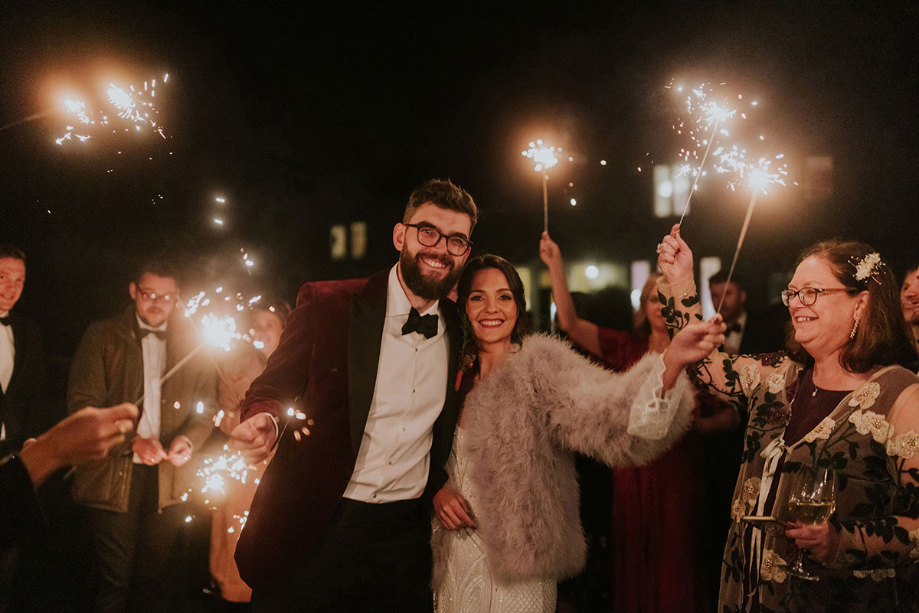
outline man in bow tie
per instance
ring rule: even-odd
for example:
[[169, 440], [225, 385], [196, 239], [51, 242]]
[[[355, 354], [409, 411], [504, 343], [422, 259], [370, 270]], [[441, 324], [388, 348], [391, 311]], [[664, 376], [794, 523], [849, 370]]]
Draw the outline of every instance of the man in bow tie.
[[430, 498], [447, 480], [443, 470], [452, 442], [458, 407], [454, 390], [461, 334], [455, 304], [448, 300], [469, 254], [477, 210], [470, 195], [449, 181], [431, 180], [412, 192], [401, 223], [395, 224], [392, 242], [401, 255], [396, 266], [365, 279], [309, 283], [303, 286], [278, 347], [263, 374], [254, 381], [242, 405], [243, 420], [230, 437], [252, 462], [265, 458], [277, 441], [278, 447], [256, 494], [235, 555], [242, 578], [253, 588], [252, 611], [431, 611]]
[[[42, 433], [54, 424], [55, 417], [47, 401], [47, 375], [40, 331], [36, 323], [12, 311], [23, 291], [26, 275], [26, 254], [18, 248], [7, 244], [0, 244], [0, 457], [20, 451], [25, 441]], [[0, 613], [7, 610], [12, 590], [12, 580], [20, 551], [18, 547], [0, 548]]]
[[154, 259], [144, 263], [128, 287], [132, 303], [121, 315], [93, 323], [84, 335], [73, 359], [68, 388], [68, 411], [73, 413], [87, 406], [109, 406], [125, 402], [135, 403], [143, 396], [136, 431], [123, 445], [115, 445], [103, 460], [82, 465], [75, 472], [72, 494], [75, 501], [87, 507], [101, 573], [96, 602], [96, 611], [161, 610], [178, 585], [170, 561], [174, 558], [186, 515], [182, 503], [193, 482], [195, 467], [189, 462], [195, 450], [201, 446], [213, 428], [210, 417], [216, 404], [216, 373], [203, 354], [190, 361], [168, 380], [161, 383], [162, 375], [197, 346], [197, 338], [187, 319], [176, 312], [179, 295], [177, 270], [171, 263]]
[[19, 451], [26, 440], [43, 432], [54, 424], [54, 416], [50, 414], [47, 399], [47, 375], [41, 337], [38, 327], [33, 321], [12, 312], [23, 291], [26, 275], [26, 254], [12, 245], [0, 244], [0, 456]]

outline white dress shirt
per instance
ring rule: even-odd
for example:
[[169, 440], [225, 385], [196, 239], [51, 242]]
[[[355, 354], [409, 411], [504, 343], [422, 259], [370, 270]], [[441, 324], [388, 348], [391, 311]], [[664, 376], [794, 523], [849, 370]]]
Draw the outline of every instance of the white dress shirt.
[[[449, 348], [443, 317], [439, 317], [437, 334], [429, 339], [416, 331], [402, 336], [402, 327], [407, 321], [411, 305], [399, 281], [396, 266], [389, 274], [385, 320], [374, 393], [354, 471], [344, 494], [344, 498], [373, 503], [379, 503], [418, 498], [423, 493], [428, 477], [433, 424], [441, 412], [446, 396], [448, 372]], [[439, 301], [435, 303], [421, 315], [439, 314]]]
[[[141, 341], [143, 355], [144, 375], [144, 391], [143, 414], [138, 422], [137, 431], [138, 436], [150, 439], [158, 439], [160, 435], [161, 387], [161, 378], [165, 371], [166, 359], [166, 341], [159, 339], [155, 334], [147, 334]], [[146, 324], [138, 317], [137, 321], [141, 330], [150, 330], [166, 332], [167, 321], [157, 327], [153, 327]], [[138, 454], [134, 454], [133, 463], [143, 463]]]
[[[4, 325], [0, 324], [0, 387], [5, 394], [13, 373], [15, 353], [14, 339], [12, 325]], [[5, 426], [0, 421], [0, 441], [6, 440]], [[4, 316], [9, 315], [6, 312]]]
[[744, 311], [732, 325], [739, 325], [740, 329], [739, 330], [735, 330], [726, 335], [723, 347], [725, 352], [729, 354], [735, 355], [740, 353], [740, 348], [747, 321], [747, 313]]

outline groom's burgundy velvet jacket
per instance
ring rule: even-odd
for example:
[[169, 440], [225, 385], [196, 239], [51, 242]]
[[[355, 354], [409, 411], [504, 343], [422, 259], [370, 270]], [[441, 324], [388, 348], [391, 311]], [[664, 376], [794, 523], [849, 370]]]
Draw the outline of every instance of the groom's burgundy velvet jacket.
[[[262, 478], [237, 547], [236, 558], [241, 577], [255, 590], [270, 590], [281, 584], [294, 570], [319, 537], [340, 500], [353, 471], [373, 395], [385, 317], [388, 270], [365, 279], [306, 283], [301, 289], [277, 350], [271, 356], [264, 372], [252, 384], [241, 407], [243, 420], [261, 411], [275, 415], [283, 432], [274, 457]], [[451, 357], [448, 367], [448, 389], [444, 408], [434, 425], [429, 478], [425, 494], [432, 495], [447, 480], [443, 467], [449, 455], [458, 411], [454, 390], [461, 333], [454, 303], [443, 299], [440, 310], [445, 320]], [[288, 406], [303, 412], [307, 420], [292, 420], [286, 427]], [[299, 441], [292, 435], [297, 429], [301, 432]]]

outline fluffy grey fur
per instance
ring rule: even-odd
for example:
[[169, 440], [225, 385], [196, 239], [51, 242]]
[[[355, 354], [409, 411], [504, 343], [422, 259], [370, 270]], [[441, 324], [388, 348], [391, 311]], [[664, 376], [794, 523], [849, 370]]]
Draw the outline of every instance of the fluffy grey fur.
[[[528, 336], [519, 352], [509, 355], [466, 398], [463, 417], [472, 469], [470, 476], [476, 496], [474, 508], [479, 533], [485, 543], [492, 573], [503, 582], [534, 578], [559, 579], [576, 574], [585, 564], [586, 544], [579, 516], [579, 491], [572, 452], [577, 451], [594, 457], [611, 466], [632, 466], [646, 463], [668, 449], [689, 428], [694, 398], [684, 374], [667, 398], [681, 404], [667, 435], [659, 442], [635, 438], [627, 433], [630, 408], [659, 356], [649, 354], [624, 375], [604, 370], [571, 350], [567, 343], [544, 335]], [[445, 530], [434, 531], [435, 585], [443, 570], [449, 549], [444, 541]]]

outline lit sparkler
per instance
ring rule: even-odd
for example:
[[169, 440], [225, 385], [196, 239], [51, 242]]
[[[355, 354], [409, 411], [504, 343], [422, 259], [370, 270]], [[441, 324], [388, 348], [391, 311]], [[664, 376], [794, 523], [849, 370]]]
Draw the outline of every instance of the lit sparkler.
[[227, 493], [226, 489], [229, 484], [234, 481], [244, 484], [248, 481], [250, 469], [244, 458], [239, 452], [231, 451], [230, 445], [223, 445], [224, 453], [214, 458], [206, 458], [196, 472], [196, 476], [201, 477], [204, 481], [200, 493], [206, 496], [220, 495], [224, 497]]
[[[713, 143], [717, 134], [728, 135], [726, 130], [719, 131], [719, 127], [736, 115], [737, 110], [728, 108], [723, 104], [712, 101], [706, 101], [708, 84], [704, 83], [697, 88], [691, 90], [691, 94], [686, 97], [687, 114], [699, 116], [695, 122], [697, 129], [688, 131], [692, 141], [698, 145], [705, 145], [705, 150], [698, 168], [693, 172], [694, 176], [693, 183], [688, 193], [680, 221], [682, 223], [700, 178], [704, 175], [704, 167]], [[708, 130], [708, 137], [699, 142], [698, 133], [703, 127]], [[681, 176], [689, 174], [691, 166], [687, 164], [680, 168]], [[685, 148], [682, 155], [687, 161], [691, 155], [695, 157], [695, 149], [691, 152]], [[682, 133], [683, 122], [679, 122], [680, 129], [677, 133]], [[677, 89], [682, 92], [682, 87]]]
[[[768, 193], [766, 189], [769, 185], [777, 184], [785, 186], [784, 178], [787, 174], [787, 168], [784, 163], [776, 170], [770, 170], [772, 160], [761, 158], [755, 163], [751, 164], [735, 160], [738, 174], [752, 191], [751, 197], [736, 247], [727, 278], [726, 283], [730, 283], [752, 216], [759, 195]], [[724, 298], [724, 294], [720, 301], [716, 312], [720, 313]], [[779, 161], [784, 156], [780, 155], [775, 158]]]
[[546, 145], [540, 138], [534, 142], [530, 141], [528, 150], [522, 151], [522, 155], [536, 162], [534, 170], [542, 173], [543, 183], [544, 227], [544, 231], [548, 233], [548, 210], [547, 187], [548, 178], [547, 169], [554, 167], [558, 162], [555, 152], [561, 153], [562, 149]]
[[[107, 104], [114, 108], [116, 116], [132, 124], [136, 132], [144, 127], [148, 127], [165, 139], [166, 137], [156, 118], [158, 114], [153, 102], [156, 92], [156, 79], [144, 82], [142, 89], [129, 84], [126, 89], [111, 82], [105, 93]], [[90, 126], [106, 126], [110, 124], [108, 115], [104, 111], [90, 112], [83, 100], [68, 99], [63, 103], [67, 114], [76, 117], [76, 123], [83, 125], [82, 134], [77, 134], [73, 125], [68, 125], [64, 135], [54, 141], [61, 146], [65, 141], [77, 139], [82, 143], [92, 137], [86, 133]], [[168, 79], [168, 73], [161, 82], [165, 83]]]

